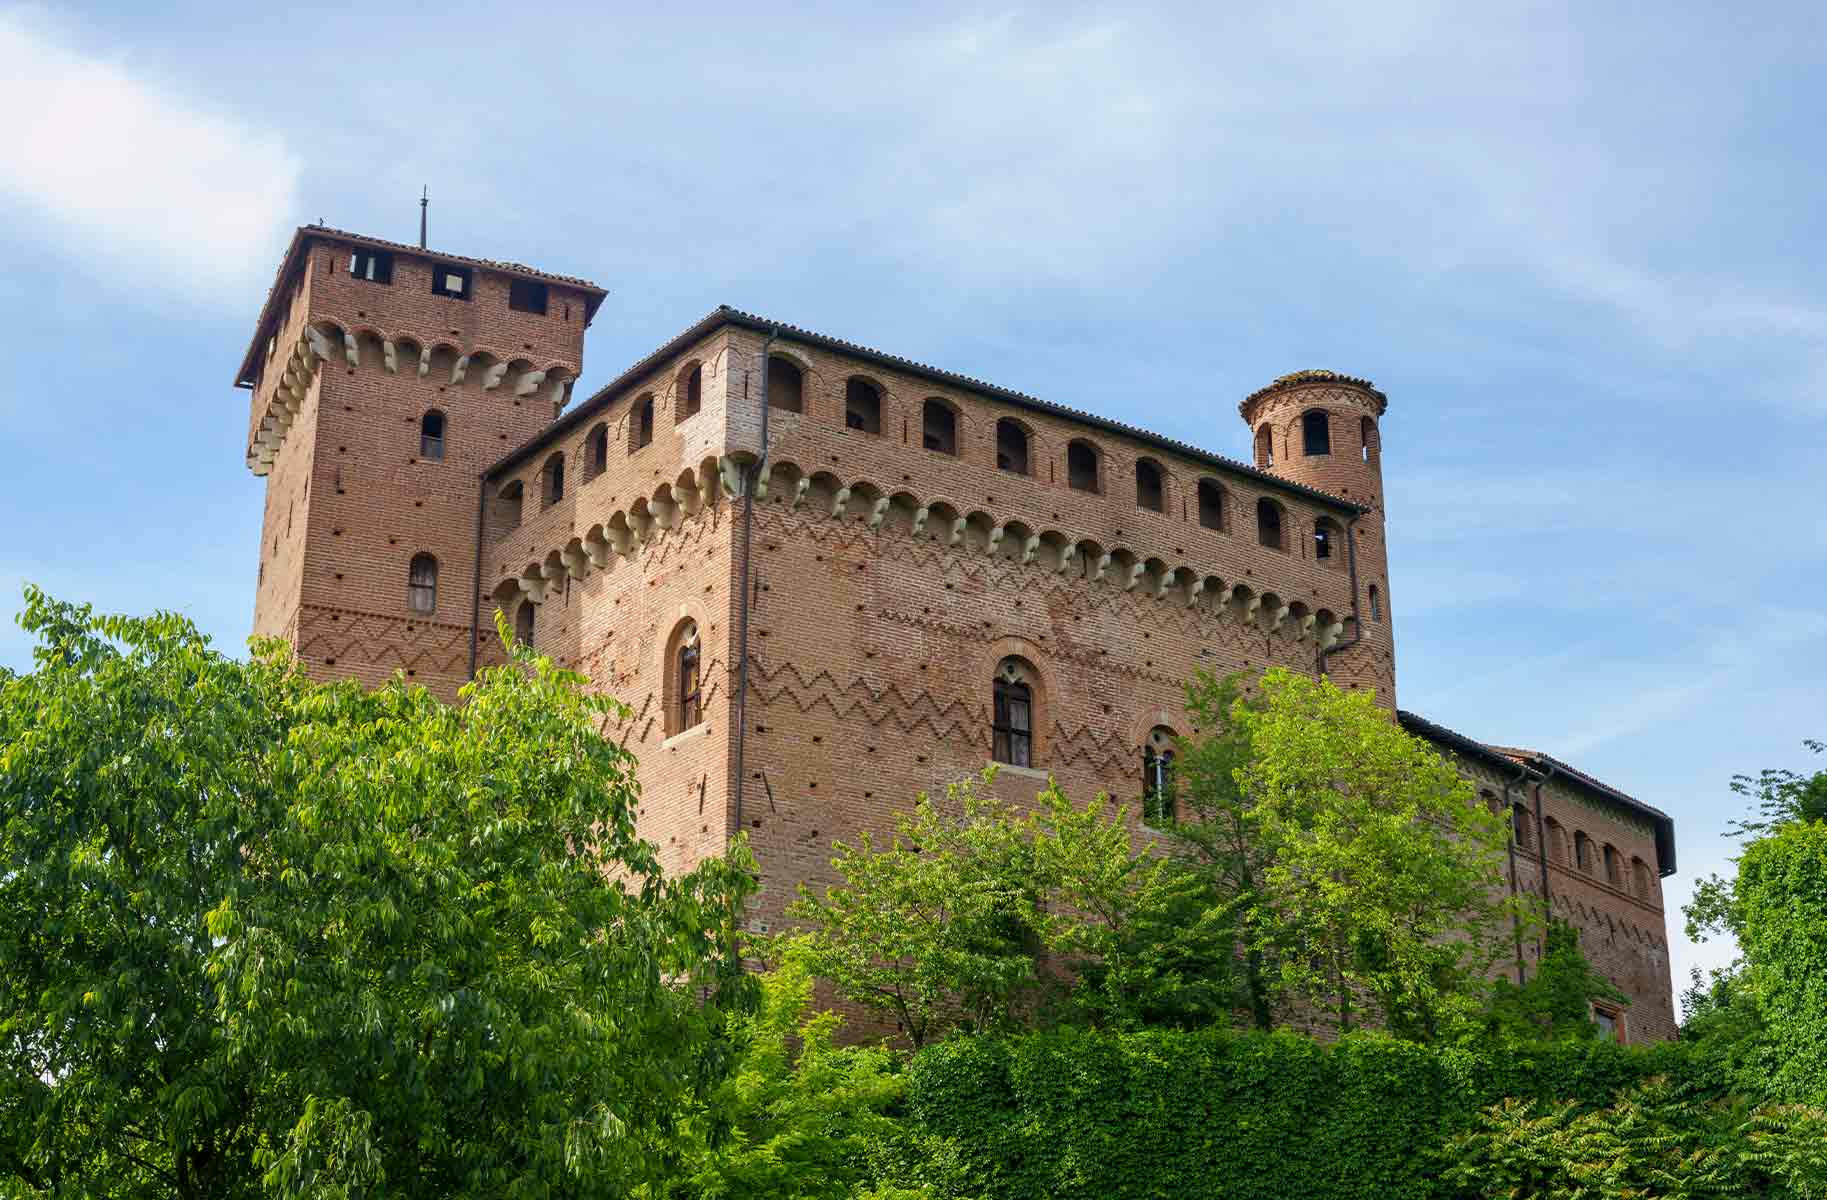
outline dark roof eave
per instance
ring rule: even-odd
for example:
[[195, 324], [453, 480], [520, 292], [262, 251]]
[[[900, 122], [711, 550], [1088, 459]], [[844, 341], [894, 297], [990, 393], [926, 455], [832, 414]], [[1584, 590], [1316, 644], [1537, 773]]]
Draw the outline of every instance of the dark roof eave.
[[1663, 811], [1613, 787], [1553, 756], [1525, 748], [1493, 746], [1492, 749], [1516, 761], [1522, 762], [1543, 773], [1557, 776], [1598, 796], [1612, 801], [1650, 819], [1656, 830], [1659, 875], [1666, 877], [1676, 872], [1676, 853], [1673, 818]]
[[1525, 778], [1541, 779], [1541, 774], [1525, 763], [1519, 762], [1494, 750], [1487, 745], [1405, 710], [1397, 710], [1398, 721], [1404, 729], [1411, 733], [1450, 748], [1466, 756], [1512, 772], [1521, 771]]
[[465, 264], [514, 276], [575, 288], [586, 294], [584, 325], [589, 326], [608, 291], [587, 280], [545, 272], [519, 264], [445, 253], [320, 225], [305, 225], [296, 229], [263, 305], [252, 337], [237, 374], [235, 387], [245, 389], [254, 387], [258, 351], [267, 329], [275, 323], [275, 307], [287, 290], [287, 281], [300, 267], [308, 244], [312, 238], [331, 238], [361, 246]]
[[579, 406], [489, 468], [483, 475], [488, 478], [534, 454], [554, 437], [563, 434], [601, 410], [655, 364], [722, 325], [731, 325], [762, 333], [776, 330], [798, 341], [828, 349], [912, 375], [953, 386], [1021, 407], [1140, 441], [1256, 481], [1271, 488], [1315, 500], [1352, 515], [1367, 512], [1367, 507], [1274, 475], [1242, 462], [1141, 429], [969, 377], [723, 305], [617, 376]]

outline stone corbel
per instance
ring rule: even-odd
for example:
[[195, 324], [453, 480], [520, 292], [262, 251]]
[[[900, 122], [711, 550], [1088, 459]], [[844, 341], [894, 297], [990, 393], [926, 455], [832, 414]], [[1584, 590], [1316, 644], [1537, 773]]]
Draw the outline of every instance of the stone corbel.
[[1133, 591], [1146, 571], [1146, 563], [1138, 561], [1130, 566], [1123, 585], [1125, 591]]
[[327, 336], [315, 327], [307, 326], [302, 343], [303, 348], [318, 362], [328, 361], [333, 355], [332, 345]]
[[878, 531], [883, 524], [891, 502], [888, 497], [881, 497], [873, 504], [867, 522], [868, 528]]
[[811, 482], [810, 477], [802, 477], [797, 482], [790, 507], [797, 508], [803, 505], [808, 494]]
[[1295, 641], [1304, 641], [1312, 635], [1317, 619], [1315, 615], [1309, 614], [1301, 618], [1297, 626]]
[[1062, 547], [1056, 571], [1064, 575], [1078, 559], [1078, 548], [1076, 543], [1067, 543]]
[[397, 349], [395, 343], [389, 339], [383, 341], [383, 364], [388, 373], [397, 373], [398, 366]]
[[343, 335], [344, 355], [348, 366], [352, 368], [359, 366], [359, 350], [356, 337], [351, 333], [345, 331]]
[[763, 463], [756, 478], [754, 496], [755, 500], [767, 500], [773, 463], [769, 461]]
[[531, 395], [547, 377], [547, 370], [533, 370], [522, 373], [515, 383], [514, 395], [518, 397]]
[[1334, 648], [1344, 628], [1343, 622], [1334, 622], [1326, 627], [1321, 635], [1320, 648], [1328, 650]]
[[912, 534], [917, 537], [923, 535], [930, 513], [928, 506], [921, 505], [915, 512], [912, 525]]
[[548, 591], [552, 586], [557, 584], [564, 579], [567, 573], [562, 557], [560, 562], [547, 562], [541, 565], [541, 572], [546, 582]]
[[703, 498], [700, 490], [694, 485], [680, 484], [674, 486], [674, 495], [682, 510], [688, 515], [695, 515], [701, 510], [703, 503]]
[[1006, 533], [1005, 527], [1001, 524], [996, 524], [990, 530], [985, 550], [986, 554], [992, 557], [996, 555]]
[[593, 568], [606, 569], [613, 562], [614, 548], [604, 539], [593, 531], [593, 535], [583, 539], [583, 551]]
[[1112, 556], [1110, 552], [1103, 552], [1096, 562], [1094, 569], [1090, 577], [1091, 581], [1096, 582], [1103, 580], [1112, 562]]
[[842, 518], [845, 514], [851, 493], [851, 489], [847, 485], [838, 489], [833, 498], [830, 515], [835, 518]]
[[417, 369], [417, 376], [422, 379], [429, 373], [431, 358], [431, 350], [428, 346], [421, 348]]
[[483, 378], [483, 387], [485, 391], [493, 390], [498, 387], [504, 378], [509, 365], [505, 361], [495, 363], [489, 367]]
[[581, 580], [586, 577], [592, 565], [586, 552], [580, 548], [568, 548], [561, 553], [565, 568], [573, 580]]
[[1190, 608], [1195, 607], [1199, 596], [1203, 593], [1205, 583], [1204, 579], [1196, 579], [1188, 586], [1186, 600], [1186, 607]]
[[542, 603], [546, 595], [546, 580], [542, 577], [530, 577], [523, 575], [516, 578], [516, 582], [522, 593], [535, 604]]
[[470, 360], [470, 355], [463, 355], [456, 359], [452, 367], [450, 384], [454, 386], [463, 383]]
[[652, 505], [655, 522], [660, 529], [669, 531], [677, 528], [679, 524], [680, 509], [676, 503], [655, 500]]
[[947, 540], [947, 545], [953, 547], [961, 545], [968, 522], [966, 517], [959, 517], [954, 521]]
[[718, 462], [718, 472], [721, 485], [725, 493], [732, 497], [741, 497], [745, 494], [743, 485], [744, 475], [742, 465], [730, 456], [722, 456]]
[[1034, 562], [1041, 542], [1040, 535], [1031, 535], [1025, 540], [1020, 561], [1024, 564], [1030, 564]]
[[614, 551], [625, 556], [631, 556], [634, 549], [635, 540], [632, 531], [626, 528], [612, 528], [607, 531], [610, 545]]
[[651, 514], [638, 514], [630, 513], [628, 518], [636, 539], [640, 544], [645, 545], [651, 541], [654, 535], [655, 521]]
[[563, 409], [566, 399], [566, 379], [559, 377], [551, 379], [551, 385], [549, 389], [549, 400], [553, 404], [555, 414]]
[[1271, 616], [1267, 631], [1272, 633], [1278, 631], [1290, 612], [1290, 605], [1283, 604], [1276, 609]]
[[1254, 621], [1261, 607], [1261, 596], [1252, 596], [1245, 608], [1243, 619], [1246, 624]]

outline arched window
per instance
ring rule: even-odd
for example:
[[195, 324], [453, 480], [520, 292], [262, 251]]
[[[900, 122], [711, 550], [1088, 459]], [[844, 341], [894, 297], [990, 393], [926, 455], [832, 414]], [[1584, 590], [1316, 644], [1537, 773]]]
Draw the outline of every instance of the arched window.
[[631, 454], [651, 444], [654, 436], [654, 398], [650, 395], [645, 395], [637, 402], [634, 410], [631, 414], [631, 426], [629, 444]]
[[1368, 597], [1370, 616], [1373, 621], [1382, 621], [1381, 599], [1379, 590], [1377, 585], [1373, 583], [1368, 586]]
[[677, 385], [679, 417], [676, 419], [685, 419], [697, 414], [701, 408], [702, 367], [695, 361], [683, 370]]
[[1525, 850], [1533, 850], [1533, 832], [1529, 810], [1520, 802], [1514, 802], [1511, 809], [1511, 827], [1514, 840], [1518, 848]]
[[996, 429], [996, 456], [998, 469], [1022, 475], [1029, 474], [1029, 441], [1027, 431], [1015, 421], [1005, 418], [998, 421]]
[[925, 449], [953, 456], [957, 454], [956, 412], [944, 402], [937, 399], [928, 399], [923, 403], [922, 416], [922, 441]]
[[1257, 501], [1257, 520], [1259, 544], [1266, 547], [1278, 549], [1283, 549], [1282, 530], [1282, 519], [1280, 505], [1265, 496]]
[[678, 710], [677, 732], [696, 727], [702, 720], [700, 649], [698, 631], [694, 622], [688, 622], [679, 634], [675, 658], [675, 682]]
[[441, 411], [433, 409], [425, 413], [421, 421], [421, 440], [420, 457], [429, 460], [442, 460], [445, 454], [446, 417]]
[[1592, 840], [1582, 831], [1576, 831], [1574, 839], [1575, 865], [1580, 872], [1591, 873], [1593, 866]]
[[846, 382], [845, 423], [847, 428], [871, 434], [881, 434], [881, 397], [876, 388], [866, 380], [854, 376]]
[[562, 453], [554, 453], [546, 461], [541, 473], [542, 493], [543, 505], [548, 507], [562, 499], [564, 494], [564, 458]]
[[1272, 428], [1266, 421], [1255, 433], [1255, 459], [1257, 467], [1266, 469], [1274, 466]]
[[1143, 747], [1142, 763], [1143, 773], [1143, 819], [1146, 824], [1159, 826], [1171, 823], [1176, 817], [1173, 765], [1175, 755], [1173, 730], [1158, 726], [1150, 734]]
[[1135, 472], [1136, 480], [1136, 502], [1139, 508], [1157, 512], [1165, 512], [1164, 478], [1161, 466], [1152, 460], [1144, 458], [1137, 461]]
[[1225, 515], [1225, 493], [1222, 485], [1211, 479], [1200, 479], [1197, 488], [1198, 510], [1199, 523], [1202, 527], [1221, 531], [1226, 528]]
[[773, 408], [798, 413], [804, 412], [803, 375], [798, 365], [784, 357], [771, 356], [768, 361], [767, 373], [768, 405]]
[[1549, 858], [1553, 862], [1564, 865], [1566, 860], [1566, 845], [1564, 829], [1556, 819], [1550, 816], [1544, 819], [1546, 848]]
[[535, 646], [535, 614], [536, 606], [530, 598], [523, 598], [515, 616], [515, 637], [518, 642], [530, 649]]
[[1337, 566], [1344, 557], [1342, 547], [1343, 532], [1339, 525], [1329, 518], [1320, 518], [1314, 524], [1314, 551], [1316, 560]]
[[1377, 432], [1374, 420], [1368, 416], [1363, 416], [1360, 422], [1360, 428], [1362, 459], [1367, 463], [1371, 461], [1375, 451]]
[[1619, 852], [1609, 844], [1603, 846], [1603, 861], [1606, 881], [1616, 887], [1623, 888], [1622, 861]]
[[408, 592], [408, 606], [412, 611], [424, 614], [433, 614], [436, 609], [438, 570], [437, 558], [428, 553], [419, 553], [412, 558], [409, 567]]
[[497, 529], [502, 532], [511, 531], [519, 527], [522, 521], [524, 487], [520, 480], [514, 480], [502, 486], [497, 493], [492, 505], [494, 520]]
[[1097, 451], [1090, 443], [1080, 440], [1074, 440], [1068, 445], [1067, 454], [1068, 484], [1071, 489], [1095, 493], [1099, 491], [1099, 456]]
[[1638, 898], [1648, 900], [1653, 889], [1652, 876], [1648, 864], [1640, 857], [1633, 856], [1631, 863], [1632, 891]]
[[1328, 414], [1324, 410], [1313, 409], [1305, 412], [1302, 417], [1303, 447], [1305, 456], [1325, 456], [1330, 454], [1330, 434]]
[[585, 480], [597, 477], [607, 468], [608, 427], [606, 423], [600, 423], [591, 430], [586, 439], [585, 468]]
[[1033, 693], [1027, 668], [1019, 659], [1009, 658], [1002, 661], [993, 683], [992, 757], [998, 762], [1023, 767], [1032, 766], [1033, 708]]

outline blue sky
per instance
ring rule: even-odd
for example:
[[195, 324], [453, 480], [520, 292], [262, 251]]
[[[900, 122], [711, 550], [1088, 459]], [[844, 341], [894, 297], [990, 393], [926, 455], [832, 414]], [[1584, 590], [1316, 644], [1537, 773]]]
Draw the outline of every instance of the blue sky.
[[[22, 580], [117, 611], [177, 607], [233, 649], [250, 627], [262, 485], [243, 466], [246, 395], [229, 384], [290, 228], [312, 220], [410, 241], [420, 185], [430, 185], [433, 246], [584, 275], [611, 289], [586, 344], [588, 389], [721, 302], [749, 308], [1243, 456], [1240, 396], [1287, 370], [1323, 366], [1372, 378], [1390, 394], [1384, 455], [1402, 705], [1473, 736], [1549, 750], [1677, 816], [1681, 869], [1670, 896], [1726, 862], [1733, 772], [1804, 763], [1803, 736], [1827, 737], [1827, 518], [1827, 287], [1822, 286], [1826, 27], [1820, 6], [1474, 6], [1359, 2], [1326, 5], [972, 8], [925, 4], [915, 16], [832, 8], [656, 7], [636, 13], [542, 5], [537, 20], [498, 6], [314, 6], [306, 15], [253, 5], [1, 7], [0, 298], [9, 368], [0, 374], [0, 608], [13, 610]], [[1683, 945], [1675, 916], [1677, 978], [1726, 951]], [[0, 664], [24, 666], [28, 647], [12, 625], [0, 626]]]

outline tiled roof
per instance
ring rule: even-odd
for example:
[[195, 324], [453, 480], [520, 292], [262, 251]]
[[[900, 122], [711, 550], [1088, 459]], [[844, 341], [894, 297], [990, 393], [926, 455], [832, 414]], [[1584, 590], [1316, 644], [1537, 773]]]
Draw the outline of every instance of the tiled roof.
[[1398, 711], [1398, 718], [1403, 727], [1411, 732], [1474, 757], [1519, 767], [1535, 779], [1544, 780], [1551, 775], [1563, 777], [1593, 793], [1649, 818], [1654, 826], [1660, 875], [1667, 876], [1675, 873], [1676, 863], [1673, 818], [1663, 811], [1618, 790], [1555, 757], [1535, 750], [1481, 743], [1406, 711]]
[[1379, 416], [1387, 409], [1387, 396], [1367, 379], [1347, 375], [1323, 369], [1307, 369], [1280, 376], [1269, 384], [1249, 394], [1239, 403], [1239, 412], [1246, 415], [1251, 404], [1258, 399], [1287, 387], [1308, 383], [1329, 382], [1360, 388], [1377, 398]]
[[1366, 512], [1364, 505], [1267, 473], [1249, 464], [1137, 427], [883, 351], [728, 306], [724, 304], [600, 388], [590, 398], [490, 469], [491, 475], [526, 458], [549, 441], [604, 408], [656, 364], [719, 326], [733, 324], [758, 332], [777, 331], [789, 339], [835, 351], [1021, 407], [1135, 439], [1254, 479], [1272, 488], [1318, 500], [1349, 512]]
[[285, 290], [285, 285], [298, 267], [310, 239], [315, 237], [331, 238], [354, 245], [475, 266], [532, 279], [578, 288], [586, 293], [585, 326], [589, 324], [607, 291], [588, 280], [541, 271], [521, 264], [446, 253], [315, 224], [298, 227], [276, 272], [236, 379], [237, 386], [252, 387], [258, 351], [277, 319], [276, 308]]

